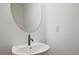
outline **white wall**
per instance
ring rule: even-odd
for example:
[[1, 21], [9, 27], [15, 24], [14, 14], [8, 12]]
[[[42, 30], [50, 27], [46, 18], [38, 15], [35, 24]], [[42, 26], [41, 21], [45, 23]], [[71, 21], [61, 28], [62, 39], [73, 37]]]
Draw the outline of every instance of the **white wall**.
[[[78, 27], [79, 23], [78, 24], [79, 20], [79, 4], [46, 4], [46, 10], [45, 8], [45, 4], [42, 4], [42, 21], [40, 29], [34, 33], [32, 33], [33, 38], [35, 38], [35, 41], [39, 41], [40, 39], [40, 41], [45, 43], [47, 41], [47, 45], [48, 43], [51, 47], [51, 49], [46, 53], [49, 54], [79, 54], [79, 46], [78, 48], [79, 42], [79, 25]], [[11, 15], [10, 10], [10, 5], [8, 4], [0, 4], [0, 54], [11, 54], [11, 47], [14, 45], [24, 44], [26, 40], [27, 36], [27, 33], [25, 33], [20, 29], [17, 27]], [[46, 38], [46, 32], [47, 34], [47, 40]], [[46, 19], [46, 24], [45, 22]], [[47, 28], [47, 33], [46, 31]], [[45, 28], [46, 26], [46, 30]]]
[[51, 47], [51, 48], [48, 52], [48, 54], [79, 54], [79, 4], [46, 4], [46, 17], [47, 31], [47, 42]]
[[[23, 32], [22, 30], [18, 28], [13, 19], [10, 11], [10, 4], [5, 3], [7, 4], [5, 4], [1, 3], [0, 6], [0, 52], [1, 56], [3, 54], [11, 54], [11, 47], [14, 45], [24, 44], [27, 40], [27, 33]], [[32, 33], [32, 36], [36, 39], [33, 41], [38, 41], [45, 42], [44, 38], [45, 39], [46, 39], [45, 34], [46, 36], [45, 31], [45, 20], [44, 19], [46, 18], [43, 17], [44, 13], [42, 15], [42, 23], [40, 29], [34, 33]], [[43, 9], [42, 9], [43, 11], [45, 10]]]

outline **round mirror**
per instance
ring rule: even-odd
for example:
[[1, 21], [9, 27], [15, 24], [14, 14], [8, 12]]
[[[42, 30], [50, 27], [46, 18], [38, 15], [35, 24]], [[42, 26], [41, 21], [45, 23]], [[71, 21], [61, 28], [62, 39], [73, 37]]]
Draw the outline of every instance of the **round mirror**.
[[14, 20], [18, 27], [22, 29], [24, 31], [29, 33], [33, 32], [38, 29], [39, 25], [40, 27], [41, 17], [41, 8], [39, 3], [12, 3], [10, 4], [11, 8], [11, 12]]

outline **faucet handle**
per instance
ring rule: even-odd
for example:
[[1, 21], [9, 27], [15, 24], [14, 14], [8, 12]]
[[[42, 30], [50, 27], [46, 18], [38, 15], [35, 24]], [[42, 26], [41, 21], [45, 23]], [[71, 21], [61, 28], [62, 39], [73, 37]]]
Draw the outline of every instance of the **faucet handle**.
[[30, 40], [34, 41], [32, 38]]

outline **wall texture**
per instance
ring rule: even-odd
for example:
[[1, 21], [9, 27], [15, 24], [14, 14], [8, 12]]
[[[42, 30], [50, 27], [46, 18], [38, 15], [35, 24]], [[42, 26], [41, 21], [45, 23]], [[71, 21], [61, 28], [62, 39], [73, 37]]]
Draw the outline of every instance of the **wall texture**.
[[51, 48], [48, 52], [48, 54], [79, 54], [79, 4], [46, 4], [46, 17], [47, 31], [47, 42], [51, 47]]
[[[10, 4], [6, 3], [7, 4], [3, 3], [5, 4], [1, 3], [0, 4], [0, 52], [1, 56], [3, 54], [11, 54], [11, 49], [13, 45], [16, 45], [25, 44], [25, 43], [27, 40], [27, 33], [24, 32], [20, 29], [18, 27], [15, 23], [12, 17], [10, 8]], [[44, 19], [46, 18], [43, 17], [44, 13], [43, 11], [42, 18], [42, 20], [41, 27], [39, 28], [40, 29], [33, 33], [32, 34], [33, 37], [35, 42], [38, 41], [45, 42], [46, 37], [44, 36], [46, 36], [45, 31], [45, 20]], [[44, 8], [42, 9], [44, 12]]]

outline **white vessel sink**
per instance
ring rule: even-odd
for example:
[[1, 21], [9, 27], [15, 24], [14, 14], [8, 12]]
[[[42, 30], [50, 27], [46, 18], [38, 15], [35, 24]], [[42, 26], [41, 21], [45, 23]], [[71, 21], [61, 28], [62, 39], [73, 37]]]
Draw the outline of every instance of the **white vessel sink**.
[[50, 47], [47, 45], [43, 43], [38, 42], [36, 43], [31, 43], [31, 46], [27, 46], [27, 44], [25, 45], [13, 46], [12, 49], [12, 53], [18, 55], [30, 55], [39, 54], [47, 51]]

